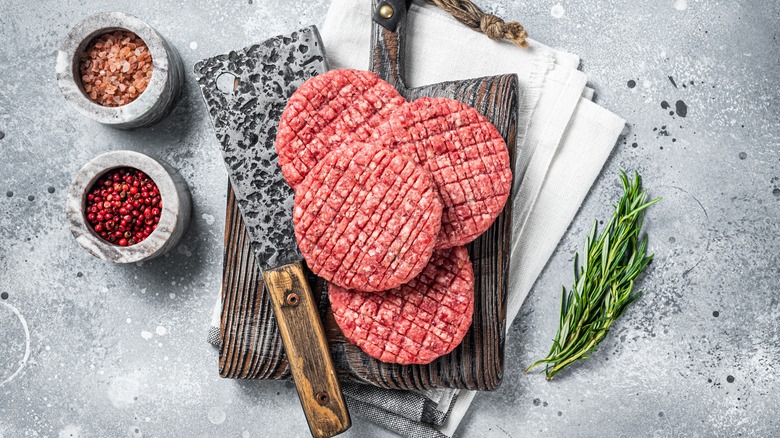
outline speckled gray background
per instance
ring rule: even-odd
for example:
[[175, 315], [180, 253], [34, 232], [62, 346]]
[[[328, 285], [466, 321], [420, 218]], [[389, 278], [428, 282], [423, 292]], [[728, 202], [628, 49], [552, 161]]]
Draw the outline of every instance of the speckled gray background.
[[[190, 68], [194, 61], [312, 23], [321, 25], [328, 2], [279, 0], [86, 2], [70, 0], [29, 2], [0, 0], [0, 311], [0, 382], [12, 375], [24, 353], [24, 331], [9, 305], [19, 310], [29, 325], [32, 350], [25, 370], [0, 388], [0, 436], [163, 437], [308, 436], [292, 384], [281, 382], [233, 382], [217, 377], [216, 352], [203, 340], [220, 278], [226, 173]], [[780, 110], [780, 42], [780, 4], [774, 1], [612, 0], [561, 3], [562, 17], [555, 1], [481, 0], [492, 12], [521, 19], [535, 39], [579, 53], [600, 103], [629, 120], [630, 127], [521, 311], [507, 346], [505, 381], [499, 391], [478, 396], [459, 432], [463, 436], [780, 436], [778, 365], [780, 361]], [[555, 331], [560, 285], [571, 282], [571, 262], [594, 217], [607, 217], [619, 191], [615, 177], [619, 168], [640, 170], [653, 194], [666, 199], [649, 213], [648, 226], [657, 258], [640, 285], [646, 294], [629, 311], [593, 358], [550, 384], [538, 375], [524, 376], [520, 370], [544, 354]], [[124, 10], [145, 19], [179, 49], [187, 69], [185, 96], [170, 116], [151, 129], [125, 133], [96, 125], [67, 107], [54, 82], [56, 47], [71, 25], [89, 14], [104, 10]], [[101, 262], [83, 251], [69, 234], [64, 216], [65, 190], [72, 176], [83, 163], [103, 151], [126, 148], [140, 151], [176, 164], [193, 191], [194, 220], [182, 244], [167, 257], [137, 266], [118, 266]], [[358, 419], [346, 437], [390, 435]], [[679, 99], [687, 104], [687, 116], [670, 115], [661, 102], [674, 106]]]

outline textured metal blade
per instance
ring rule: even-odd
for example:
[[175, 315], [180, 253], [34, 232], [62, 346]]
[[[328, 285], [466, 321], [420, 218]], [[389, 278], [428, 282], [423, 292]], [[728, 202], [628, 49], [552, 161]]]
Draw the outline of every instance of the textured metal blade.
[[291, 94], [306, 80], [327, 70], [323, 46], [316, 27], [311, 26], [287, 35], [277, 36], [257, 45], [201, 61], [195, 65], [195, 73], [211, 117], [235, 194], [250, 237], [253, 250], [262, 268], [267, 269], [302, 259], [295, 237], [292, 222], [293, 197], [294, 192], [284, 179], [278, 164], [274, 143], [279, 119]]

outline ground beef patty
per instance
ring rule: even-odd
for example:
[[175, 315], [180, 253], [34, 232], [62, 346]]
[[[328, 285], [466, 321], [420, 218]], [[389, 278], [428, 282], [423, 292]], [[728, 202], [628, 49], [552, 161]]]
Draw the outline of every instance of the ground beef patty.
[[397, 287], [418, 275], [429, 261], [440, 228], [442, 207], [435, 190], [430, 173], [405, 155], [369, 144], [351, 143], [334, 150], [316, 165], [296, 189], [293, 222], [299, 247], [311, 271], [325, 279], [346, 288], [368, 291], [381, 291]]
[[512, 176], [506, 143], [493, 125], [476, 110], [458, 101], [442, 98], [420, 98], [403, 106], [391, 114], [387, 121], [374, 130], [371, 142], [378, 145], [402, 152], [423, 164], [431, 171], [443, 204], [442, 227], [435, 248], [439, 249], [462, 245], [472, 241], [487, 230], [502, 210], [511, 190]]
[[388, 83], [380, 79], [372, 72], [345, 69], [330, 71], [309, 79], [291, 96], [281, 118], [276, 139], [276, 145], [280, 166], [287, 181], [293, 187], [299, 184], [317, 163], [333, 149], [347, 141], [367, 141], [376, 126], [387, 119], [387, 115], [405, 102], [404, 98]]
[[336, 285], [329, 285], [328, 292], [334, 317], [346, 338], [359, 347], [368, 355], [381, 361], [402, 364], [426, 364], [441, 356], [450, 352], [460, 343], [472, 322], [474, 293], [474, 277], [471, 262], [465, 247], [459, 247], [434, 251], [432, 258], [421, 274], [409, 282], [397, 288], [380, 293], [368, 293], [347, 290]]

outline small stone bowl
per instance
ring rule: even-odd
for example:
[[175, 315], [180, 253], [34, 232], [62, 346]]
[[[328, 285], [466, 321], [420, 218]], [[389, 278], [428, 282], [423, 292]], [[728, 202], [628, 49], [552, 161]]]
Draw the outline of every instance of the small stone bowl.
[[[118, 263], [128, 263], [149, 260], [166, 253], [180, 241], [189, 225], [191, 214], [191, 198], [187, 184], [179, 174], [167, 164], [140, 153], [131, 151], [115, 151], [100, 155], [91, 160], [78, 171], [69, 187], [66, 211], [70, 229], [79, 244], [97, 258]], [[130, 246], [119, 246], [105, 240], [94, 231], [87, 221], [85, 213], [86, 199], [88, 192], [99, 178], [108, 171], [123, 167], [131, 167], [146, 173], [156, 184], [160, 192], [163, 207], [160, 220], [154, 231], [145, 240]]]
[[[58, 52], [56, 66], [57, 82], [66, 100], [80, 113], [100, 123], [120, 129], [133, 129], [151, 125], [162, 119], [173, 107], [180, 94], [183, 85], [184, 73], [182, 61], [177, 51], [154, 29], [136, 17], [120, 12], [103, 12], [86, 18], [72, 29], [62, 43]], [[148, 85], [142, 94], [129, 104], [117, 107], [103, 106], [91, 100], [83, 88], [80, 71], [80, 56], [94, 38], [116, 30], [126, 30], [134, 33], [144, 40], [152, 56], [153, 72]]]

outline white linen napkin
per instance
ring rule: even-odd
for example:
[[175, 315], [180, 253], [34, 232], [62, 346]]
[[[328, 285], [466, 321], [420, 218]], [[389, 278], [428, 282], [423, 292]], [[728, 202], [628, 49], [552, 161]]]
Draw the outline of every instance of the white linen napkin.
[[[518, 116], [519, 132], [513, 195], [513, 224], [507, 309], [507, 330], [544, 266], [568, 227], [611, 151], [624, 125], [621, 118], [591, 102], [592, 89], [586, 87], [586, 75], [578, 70], [579, 57], [529, 40], [529, 49], [522, 49], [505, 42], [496, 42], [462, 25], [438, 9], [421, 3], [413, 3], [409, 11], [406, 42], [406, 83], [410, 86], [498, 74], [517, 73], [522, 93]], [[438, 389], [418, 393], [386, 390], [365, 385], [345, 384], [343, 389], [351, 412], [406, 437], [450, 437], [456, 430], [475, 395], [474, 391]], [[371, 0], [333, 0], [321, 31], [330, 68], [367, 69], [370, 49]], [[218, 298], [210, 331], [210, 341], [217, 341], [221, 303]]]

